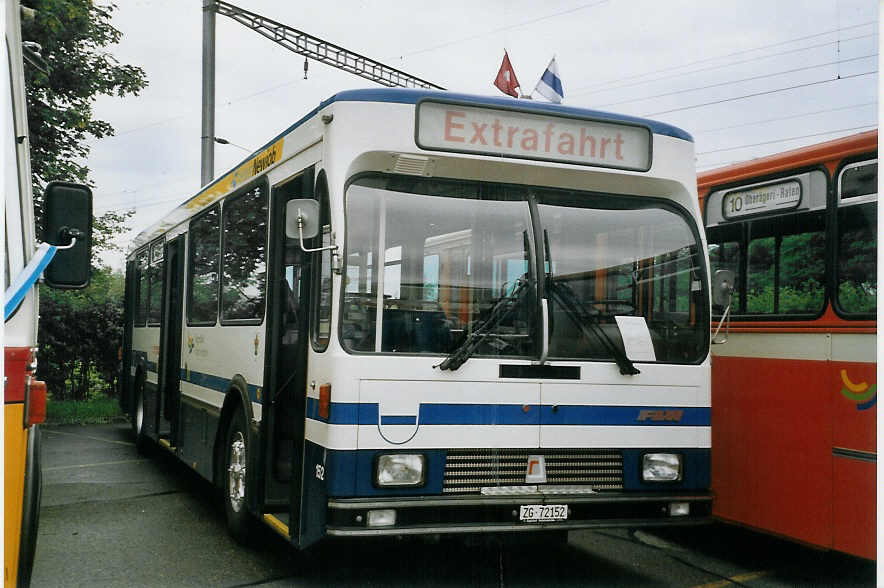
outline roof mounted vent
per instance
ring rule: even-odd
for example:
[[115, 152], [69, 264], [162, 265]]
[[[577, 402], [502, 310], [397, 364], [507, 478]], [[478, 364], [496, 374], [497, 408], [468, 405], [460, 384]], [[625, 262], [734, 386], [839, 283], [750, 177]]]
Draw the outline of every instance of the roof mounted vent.
[[406, 154], [393, 154], [390, 167], [385, 171], [401, 174], [423, 176], [432, 176], [435, 165], [435, 159], [423, 156]]

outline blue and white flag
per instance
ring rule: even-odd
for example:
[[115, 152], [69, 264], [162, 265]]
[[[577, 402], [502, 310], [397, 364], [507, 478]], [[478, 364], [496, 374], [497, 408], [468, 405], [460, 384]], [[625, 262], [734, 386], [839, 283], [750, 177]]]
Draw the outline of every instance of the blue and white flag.
[[559, 75], [555, 56], [553, 58], [544, 72], [536, 86], [534, 91], [537, 92], [552, 102], [557, 103], [561, 103], [564, 97], [562, 85]]

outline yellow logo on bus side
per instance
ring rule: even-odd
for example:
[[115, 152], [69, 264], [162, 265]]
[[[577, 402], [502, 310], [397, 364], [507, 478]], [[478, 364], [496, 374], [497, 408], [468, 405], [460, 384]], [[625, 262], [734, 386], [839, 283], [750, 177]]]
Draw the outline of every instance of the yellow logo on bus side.
[[186, 203], [185, 207], [189, 209], [199, 208], [208, 205], [234, 190], [273, 165], [280, 161], [283, 153], [284, 141], [283, 137], [231, 172], [226, 175], [212, 186]]
[[876, 404], [876, 385], [870, 385], [866, 382], [862, 382], [858, 384], [853, 383], [848, 376], [847, 370], [842, 369], [840, 373], [842, 382], [844, 386], [841, 391], [842, 395], [849, 400], [857, 404], [857, 410], [867, 410]]

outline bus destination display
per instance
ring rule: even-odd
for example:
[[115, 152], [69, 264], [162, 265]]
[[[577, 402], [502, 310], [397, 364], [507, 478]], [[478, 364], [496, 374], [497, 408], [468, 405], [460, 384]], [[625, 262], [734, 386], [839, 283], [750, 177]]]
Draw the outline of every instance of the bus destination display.
[[428, 101], [419, 104], [417, 119], [417, 143], [421, 148], [480, 154], [495, 155], [642, 171], [650, 170], [651, 159], [650, 130], [645, 127], [573, 118]]
[[743, 216], [797, 207], [801, 199], [801, 184], [798, 179], [755, 187], [750, 189], [730, 192], [723, 197], [723, 211], [725, 218], [730, 219]]

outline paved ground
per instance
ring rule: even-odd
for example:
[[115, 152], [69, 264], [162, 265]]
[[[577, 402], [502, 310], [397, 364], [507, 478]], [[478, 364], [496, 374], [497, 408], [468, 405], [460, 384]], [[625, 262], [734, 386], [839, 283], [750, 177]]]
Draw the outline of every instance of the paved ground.
[[147, 459], [137, 455], [125, 424], [43, 428], [44, 489], [33, 586], [373, 586], [668, 586], [712, 588], [734, 585], [758, 587], [825, 586], [875, 586], [875, 563], [820, 551], [725, 525], [680, 530], [571, 532], [567, 546], [500, 544], [496, 542], [432, 541], [421, 540], [327, 541], [303, 554], [295, 554], [278, 536], [267, 530], [259, 535], [255, 549], [244, 549], [227, 537], [223, 512], [210, 486], [166, 454]]

